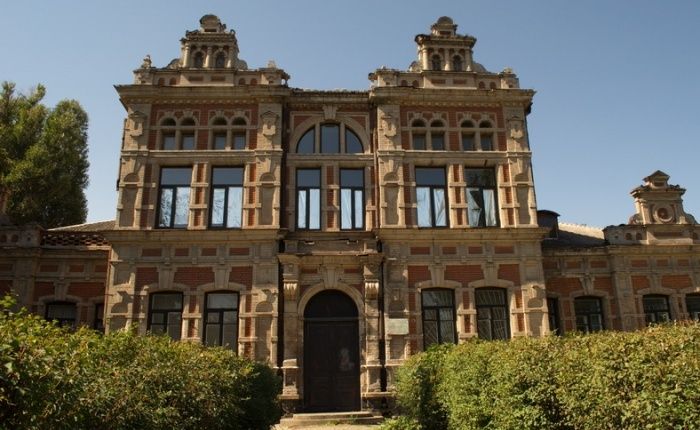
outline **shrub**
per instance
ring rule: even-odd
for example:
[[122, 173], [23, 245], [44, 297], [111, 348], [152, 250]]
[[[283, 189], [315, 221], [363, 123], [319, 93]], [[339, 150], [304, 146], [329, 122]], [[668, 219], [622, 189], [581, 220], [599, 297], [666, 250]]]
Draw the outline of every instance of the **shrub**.
[[700, 324], [677, 325], [658, 326], [634, 333], [610, 332], [566, 337], [522, 338], [504, 342], [472, 341], [456, 346], [430, 350], [413, 357], [397, 372], [397, 401], [408, 422], [418, 422], [423, 430], [438, 428], [456, 430], [492, 428], [497, 429], [700, 429]]
[[198, 344], [170, 341], [167, 337], [139, 336], [133, 330], [102, 336], [88, 329], [67, 332], [23, 311], [15, 313], [9, 311], [9, 302], [5, 299], [4, 310], [0, 316], [0, 428], [55, 429], [154, 429], [171, 428], [194, 429], [266, 429], [280, 418], [281, 411], [277, 403], [280, 381], [268, 366], [240, 358], [231, 352], [218, 348], [207, 348]]

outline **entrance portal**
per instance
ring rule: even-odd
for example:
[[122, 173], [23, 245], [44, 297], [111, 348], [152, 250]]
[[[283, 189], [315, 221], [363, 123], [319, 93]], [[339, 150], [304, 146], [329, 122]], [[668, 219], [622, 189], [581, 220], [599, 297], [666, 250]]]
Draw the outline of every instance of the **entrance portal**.
[[359, 344], [358, 315], [357, 307], [351, 298], [337, 290], [326, 290], [315, 295], [309, 302], [304, 313], [304, 397], [305, 409], [310, 412], [351, 411], [360, 409]]

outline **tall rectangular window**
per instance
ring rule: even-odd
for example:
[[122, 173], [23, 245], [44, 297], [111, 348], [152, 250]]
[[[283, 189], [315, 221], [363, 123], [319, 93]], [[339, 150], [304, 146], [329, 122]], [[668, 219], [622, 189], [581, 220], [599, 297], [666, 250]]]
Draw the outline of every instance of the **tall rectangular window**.
[[225, 131], [219, 131], [214, 133], [213, 140], [213, 149], [218, 150], [222, 150], [226, 148], [227, 134]]
[[445, 343], [456, 343], [456, 336], [454, 300], [454, 294], [452, 290], [440, 289], [428, 289], [421, 292], [422, 306], [424, 348], [426, 349], [431, 345]]
[[657, 323], [667, 322], [671, 320], [670, 308], [669, 303], [668, 296], [652, 294], [643, 296], [643, 305], [645, 316], [646, 325]]
[[364, 171], [361, 169], [340, 169], [340, 203], [341, 229], [364, 229], [364, 217], [365, 213], [364, 202]]
[[166, 334], [174, 340], [179, 340], [181, 337], [181, 327], [183, 304], [183, 297], [182, 293], [155, 293], [150, 295], [150, 300], [148, 326], [148, 330], [155, 334]]
[[204, 332], [203, 341], [208, 346], [221, 346], [236, 351], [237, 347], [238, 317], [238, 307], [239, 297], [238, 293], [228, 292], [216, 292], [206, 294], [206, 305], [204, 319]]
[[340, 127], [336, 124], [322, 124], [320, 128], [321, 134], [321, 153], [328, 154], [335, 154], [340, 152]]
[[468, 218], [470, 227], [487, 227], [498, 226], [498, 221], [496, 201], [496, 184], [495, 173], [493, 169], [487, 169], [465, 168], [465, 179], [467, 187]]
[[224, 228], [240, 228], [242, 224], [243, 190], [243, 175], [244, 169], [240, 167], [216, 167], [212, 169], [212, 179], [211, 184], [212, 188], [210, 216], [210, 226]]
[[77, 308], [75, 303], [69, 302], [51, 302], [46, 305], [46, 319], [50, 321], [56, 321], [59, 326], [71, 328], [75, 328], [77, 321]]
[[165, 228], [186, 228], [188, 224], [189, 212], [190, 186], [192, 172], [192, 168], [188, 167], [184, 168], [162, 168], [161, 173], [158, 213], [158, 227]]
[[232, 144], [234, 150], [242, 150], [246, 148], [246, 134], [243, 130], [238, 132], [234, 132], [232, 138], [233, 142], [233, 146]]
[[507, 303], [506, 291], [501, 288], [479, 288], [475, 290], [475, 300], [477, 316], [477, 329], [478, 337], [482, 339], [493, 340], [504, 340], [509, 338], [509, 313]]
[[163, 140], [162, 149], [165, 150], [173, 150], [177, 149], [176, 144], [176, 135], [174, 131], [172, 132], [163, 132]]
[[441, 168], [416, 168], [415, 170], [418, 223], [418, 227], [446, 227], [448, 222], [447, 219], [447, 200], [445, 171]]
[[104, 303], [95, 304], [94, 315], [93, 325], [93, 329], [99, 332], [104, 333], [105, 329], [104, 324]]
[[547, 299], [549, 328], [551, 332], [558, 335], [562, 334], [560, 319], [559, 314], [559, 299], [552, 297], [548, 297]]
[[687, 294], [686, 297], [686, 305], [687, 309], [690, 319], [696, 321], [700, 321], [700, 294]]
[[320, 169], [299, 169], [297, 172], [296, 182], [297, 192], [297, 228], [307, 230], [320, 230], [321, 206], [321, 190], [320, 192], [321, 178]]
[[594, 297], [579, 297], [574, 299], [574, 307], [576, 318], [576, 330], [583, 332], [592, 332], [604, 330], [604, 323], [602, 309], [602, 302], [600, 298]]
[[194, 150], [195, 148], [195, 136], [194, 132], [183, 132], [182, 135], [182, 149], [185, 150]]

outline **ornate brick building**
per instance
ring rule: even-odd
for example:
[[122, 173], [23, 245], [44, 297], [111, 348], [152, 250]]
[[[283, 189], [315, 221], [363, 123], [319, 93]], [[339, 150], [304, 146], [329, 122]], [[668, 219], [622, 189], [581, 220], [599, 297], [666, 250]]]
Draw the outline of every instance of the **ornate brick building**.
[[473, 59], [474, 37], [459, 34], [451, 18], [441, 17], [427, 34], [415, 36], [419, 56], [406, 71], [382, 68], [370, 74], [370, 91], [309, 91], [287, 86], [288, 74], [272, 63], [254, 70], [240, 59], [236, 35], [211, 14], [181, 40], [181, 56], [162, 68], [153, 67], [148, 56], [135, 72], [135, 83], [116, 87], [126, 113], [119, 173], [116, 221], [43, 231], [37, 227], [0, 226], [0, 290], [14, 290], [31, 310], [69, 324], [87, 324], [110, 331], [138, 324], [139, 330], [166, 333], [176, 339], [220, 345], [279, 368], [284, 380], [282, 397], [289, 406], [309, 410], [353, 410], [376, 407], [392, 385], [394, 369], [409, 356], [437, 342], [462, 342], [474, 337], [493, 339], [606, 329], [633, 330], [655, 321], [700, 316], [700, 228], [682, 208], [683, 189], [668, 183], [669, 176], [657, 171], [632, 192], [638, 210], [626, 225], [601, 229], [557, 223], [557, 213], [537, 210], [526, 121], [535, 91], [522, 89], [513, 71], [490, 72]]

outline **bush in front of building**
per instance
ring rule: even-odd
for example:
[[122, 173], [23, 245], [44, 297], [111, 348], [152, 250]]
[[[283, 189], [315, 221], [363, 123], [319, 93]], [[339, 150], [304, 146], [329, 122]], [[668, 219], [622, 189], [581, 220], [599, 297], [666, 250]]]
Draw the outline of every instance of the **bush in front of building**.
[[0, 318], [0, 429], [156, 429], [169, 428], [192, 429], [268, 429], [282, 415], [276, 398], [280, 389], [280, 380], [268, 366], [238, 357], [230, 351], [183, 342], [172, 342], [167, 337], [139, 336], [133, 330], [102, 336], [87, 328], [69, 332], [23, 311], [9, 312], [9, 301], [4, 298]]
[[[496, 429], [645, 429], [700, 429], [700, 324], [658, 326], [634, 333], [608, 332], [567, 337], [521, 338], [505, 342], [471, 341], [460, 345], [433, 349], [413, 357], [397, 372], [397, 401], [407, 423], [416, 422], [422, 430], [443, 429], [458, 430], [491, 428]], [[386, 428], [391, 430], [394, 422], [390, 420]]]

